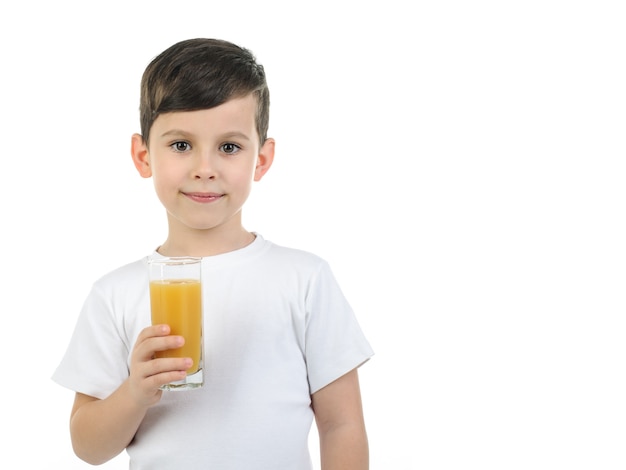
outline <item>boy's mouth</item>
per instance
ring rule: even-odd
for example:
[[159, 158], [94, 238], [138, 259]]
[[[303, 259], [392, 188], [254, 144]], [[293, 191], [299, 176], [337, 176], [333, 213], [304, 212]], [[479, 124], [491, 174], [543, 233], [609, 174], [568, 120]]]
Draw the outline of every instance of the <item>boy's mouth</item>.
[[209, 203], [218, 200], [224, 196], [224, 194], [208, 192], [209, 193], [201, 192], [182, 192], [186, 197], [196, 202], [203, 203]]

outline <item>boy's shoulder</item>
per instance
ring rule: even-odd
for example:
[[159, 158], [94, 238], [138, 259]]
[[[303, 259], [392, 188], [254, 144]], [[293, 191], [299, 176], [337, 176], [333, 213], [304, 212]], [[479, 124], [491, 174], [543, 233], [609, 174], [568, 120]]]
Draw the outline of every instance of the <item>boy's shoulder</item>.
[[278, 256], [287, 257], [295, 260], [299, 260], [315, 262], [321, 262], [323, 261], [322, 257], [310, 251], [303, 249], [285, 245], [282, 245], [266, 240], [264, 241], [271, 250], [273, 256]]
[[277, 244], [269, 241], [265, 241], [269, 249], [269, 253], [273, 258], [275, 260], [281, 260], [290, 263], [294, 265], [305, 266], [316, 268], [327, 265], [327, 261], [321, 256], [311, 251], [299, 248]]
[[94, 287], [105, 290], [113, 288], [117, 289], [121, 286], [131, 289], [135, 289], [138, 283], [148, 283], [148, 270], [147, 263], [148, 257], [145, 256], [141, 258], [118, 267], [106, 273], [94, 281]]

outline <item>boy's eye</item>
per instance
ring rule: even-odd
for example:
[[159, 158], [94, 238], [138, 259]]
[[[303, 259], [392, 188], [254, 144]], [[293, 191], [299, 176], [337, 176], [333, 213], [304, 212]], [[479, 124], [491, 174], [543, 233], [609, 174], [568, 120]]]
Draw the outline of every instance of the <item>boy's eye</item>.
[[190, 145], [186, 142], [182, 141], [177, 141], [170, 145], [171, 148], [177, 152], [185, 152], [189, 150], [190, 149]]
[[236, 144], [232, 143], [224, 143], [220, 148], [221, 151], [227, 154], [233, 154], [240, 150], [241, 147]]

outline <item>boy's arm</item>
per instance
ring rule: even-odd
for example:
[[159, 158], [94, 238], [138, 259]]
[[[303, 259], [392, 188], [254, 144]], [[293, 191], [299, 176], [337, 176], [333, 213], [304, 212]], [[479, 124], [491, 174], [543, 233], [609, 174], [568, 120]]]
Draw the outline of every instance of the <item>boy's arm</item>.
[[357, 369], [354, 369], [312, 395], [312, 404], [319, 433], [321, 465], [322, 470], [367, 470], [369, 466], [369, 451], [363, 413]]
[[128, 446], [145, 415], [147, 408], [135, 406], [127, 397], [128, 393], [124, 390], [129, 385], [127, 380], [123, 385], [107, 398], [103, 400], [80, 393], [76, 393], [70, 421], [70, 429], [73, 449], [76, 455], [83, 460], [93, 465], [99, 465], [109, 460], [117, 455]]
[[93, 465], [99, 465], [118, 455], [132, 440], [148, 409], [159, 401], [162, 393], [158, 388], [163, 384], [184, 378], [187, 368], [191, 366], [191, 358], [182, 358], [154, 359], [154, 353], [158, 351], [177, 348], [182, 345], [183, 339], [179, 336], [169, 336], [170, 328], [164, 325], [146, 327], [139, 335], [131, 356], [130, 376], [109, 396], [103, 400], [77, 392], [70, 417], [70, 430], [73, 448], [76, 455], [83, 460]]

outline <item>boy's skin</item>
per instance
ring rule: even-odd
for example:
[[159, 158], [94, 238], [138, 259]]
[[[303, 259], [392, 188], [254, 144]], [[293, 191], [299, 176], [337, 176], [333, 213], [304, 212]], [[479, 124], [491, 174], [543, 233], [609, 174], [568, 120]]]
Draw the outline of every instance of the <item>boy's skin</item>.
[[[142, 178], [152, 178], [157, 195], [167, 212], [168, 237], [157, 251], [166, 256], [211, 256], [243, 248], [252, 242], [255, 236], [243, 227], [241, 211], [255, 181], [260, 181], [273, 162], [275, 142], [270, 137], [261, 143], [255, 124], [257, 101], [253, 93], [243, 97], [232, 99], [216, 107], [197, 111], [172, 112], [159, 115], [152, 126], [148, 143], [138, 133], [132, 136], [131, 153], [134, 164]], [[132, 352], [129, 378], [110, 396], [102, 400], [77, 392], [69, 421], [74, 452], [82, 459], [92, 464], [101, 464], [116, 456], [130, 444], [148, 409], [160, 401], [162, 393], [158, 386], [184, 377], [191, 364], [191, 358], [153, 358], [155, 351], [178, 348], [184, 341], [182, 337], [170, 335], [167, 324], [146, 327], [140, 334]], [[354, 369], [312, 395], [312, 404], [319, 433], [321, 468], [325, 470], [364, 470], [369, 468], [368, 444], [363, 416], [358, 375]]]

